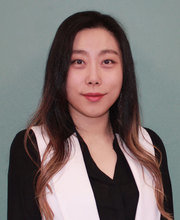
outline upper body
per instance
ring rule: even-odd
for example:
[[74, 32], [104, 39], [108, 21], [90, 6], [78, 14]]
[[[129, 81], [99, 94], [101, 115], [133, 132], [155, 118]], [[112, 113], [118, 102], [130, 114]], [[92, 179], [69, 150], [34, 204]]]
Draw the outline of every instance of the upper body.
[[[148, 130], [150, 135], [145, 131], [147, 138], [143, 138], [144, 133], [139, 131], [141, 126], [135, 72], [130, 46], [125, 33], [116, 20], [110, 16], [92, 11], [87, 11], [74, 14], [66, 19], [59, 27], [52, 44], [47, 62], [43, 92], [39, 107], [33, 117], [27, 129], [25, 137], [30, 137], [32, 129], [35, 135], [32, 141], [36, 151], [34, 151], [32, 145], [26, 138], [23, 143], [23, 133], [19, 134], [13, 142], [11, 153], [9, 175], [9, 218], [27, 219], [34, 214], [33, 219], [40, 218], [39, 209], [44, 219], [86, 219], [88, 214], [88, 218], [95, 220], [100, 218], [104, 220], [110, 218], [132, 219], [143, 220], [145, 211], [150, 219], [159, 219], [161, 215], [171, 220], [172, 206], [171, 188], [164, 147], [158, 137]], [[160, 148], [163, 158], [160, 153], [156, 152], [153, 144]], [[107, 203], [108, 198], [102, 199], [106, 194], [111, 197], [111, 202]], [[168, 201], [163, 203], [167, 195]], [[102, 193], [102, 188], [108, 188]], [[16, 199], [13, 205], [12, 198]], [[37, 198], [38, 206], [34, 199]], [[128, 205], [131, 200], [132, 206]], [[73, 132], [78, 133], [76, 137]], [[35, 185], [31, 186], [34, 180]], [[27, 149], [25, 154], [24, 147]], [[13, 210], [15, 206], [17, 211]], [[37, 174], [37, 166], [39, 169]]]
[[[104, 194], [110, 193], [112, 188], [112, 184], [115, 184], [112, 179], [105, 175], [103, 171], [99, 169], [94, 169], [92, 161], [94, 161], [89, 153], [88, 149], [83, 140], [83, 147], [82, 144], [82, 138], [78, 135], [78, 140], [80, 144], [84, 162], [86, 166], [86, 169], [94, 195], [99, 216], [101, 220], [106, 219], [125, 219], [131, 220], [135, 219], [139, 196], [139, 191], [134, 177], [130, 178], [126, 176], [127, 174], [122, 172], [126, 169], [123, 165], [127, 161], [123, 160], [122, 156], [120, 157], [121, 165], [117, 159], [116, 172], [116, 177], [115, 175], [114, 180], [119, 178], [120, 185], [117, 186], [122, 189], [119, 193], [116, 190], [114, 193], [102, 196], [102, 192]], [[35, 176], [38, 169], [37, 167], [27, 155], [24, 146], [24, 135], [25, 131], [22, 131], [17, 134], [12, 144], [11, 149], [9, 170], [8, 211], [8, 220], [19, 219], [29, 219], [38, 220], [42, 219], [39, 209], [37, 201], [35, 198]], [[161, 168], [165, 193], [167, 200], [165, 201], [166, 209], [173, 214], [172, 192], [170, 179], [168, 170], [166, 154], [164, 146], [159, 136], [150, 129], [146, 129], [151, 138], [153, 144], [162, 152], [163, 157]], [[39, 164], [40, 164], [41, 157], [39, 151], [35, 150], [34, 147], [30, 141], [28, 141], [28, 148], [33, 160]], [[121, 200], [125, 201], [126, 198], [127, 200], [131, 199], [127, 204], [129, 205], [118, 207], [119, 214], [115, 209], [115, 205], [111, 202], [114, 201], [118, 204], [121, 204]], [[90, 208], [88, 206], [85, 211], [88, 219], [93, 219], [87, 214]], [[73, 170], [78, 179], [78, 174], [81, 170]], [[33, 131], [31, 136], [35, 142], [36, 138]], [[74, 203], [78, 204], [77, 200], [82, 199], [80, 195]], [[81, 184], [80, 188], [87, 187], [87, 185]], [[114, 151], [119, 158], [116, 148], [114, 147]], [[120, 169], [120, 165], [122, 168], [119, 175], [117, 170]], [[148, 219], [146, 212], [142, 215]], [[119, 198], [113, 195], [117, 193]], [[134, 180], [134, 185], [128, 185], [133, 182]], [[70, 183], [75, 185], [75, 181]], [[123, 186], [123, 181], [127, 185]], [[106, 188], [101, 187], [106, 184]], [[158, 155], [157, 150], [155, 155]], [[78, 212], [81, 212], [80, 207]], [[107, 186], [109, 187], [107, 192]], [[122, 192], [124, 196], [122, 198]], [[162, 215], [160, 219], [163, 219]], [[66, 219], [63, 216], [62, 219]], [[142, 219], [136, 218], [138, 220]]]

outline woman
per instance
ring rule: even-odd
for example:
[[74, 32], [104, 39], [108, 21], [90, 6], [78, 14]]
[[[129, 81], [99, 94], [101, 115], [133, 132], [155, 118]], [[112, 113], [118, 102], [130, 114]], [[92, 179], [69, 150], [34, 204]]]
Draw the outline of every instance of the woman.
[[45, 79], [42, 98], [39, 107], [27, 129], [18, 133], [13, 142], [11, 147], [9, 171], [9, 188], [8, 219], [62, 219], [66, 220], [97, 219], [105, 220], [130, 219], [142, 220], [173, 219], [172, 190], [168, 170], [165, 150], [162, 141], [153, 131], [141, 127], [140, 122], [137, 92], [133, 61], [129, 44], [124, 32], [117, 22], [111, 17], [97, 12], [89, 11], [74, 14], [65, 20], [60, 26], [57, 32], [50, 51], [47, 63]]

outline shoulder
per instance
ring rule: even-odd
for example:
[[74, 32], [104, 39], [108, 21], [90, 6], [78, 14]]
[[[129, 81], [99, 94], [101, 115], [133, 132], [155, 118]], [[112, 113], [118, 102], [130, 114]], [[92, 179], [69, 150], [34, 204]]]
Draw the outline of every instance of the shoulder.
[[[12, 174], [16, 174], [20, 173], [23, 174], [26, 172], [27, 168], [33, 167], [36, 165], [32, 162], [34, 161], [38, 163], [39, 161], [39, 155], [38, 151], [34, 146], [32, 143], [32, 142], [36, 144], [36, 139], [34, 134], [33, 131], [30, 131], [30, 138], [27, 139], [27, 151], [24, 143], [26, 130], [21, 130], [23, 131], [18, 132], [14, 138], [12, 143], [11, 145], [10, 152], [9, 171], [10, 172], [14, 173]], [[31, 137], [31, 141], [30, 139]], [[28, 153], [27, 152], [28, 149]]]
[[152, 144], [156, 147], [155, 150], [156, 158], [157, 156], [159, 160], [160, 156], [160, 153], [158, 152], [161, 152], [163, 160], [165, 160], [166, 162], [167, 158], [166, 152], [164, 144], [162, 140], [157, 133], [152, 130], [148, 128], [144, 128], [148, 133], [152, 141]]
[[[21, 156], [26, 152], [25, 149], [24, 143], [25, 139], [26, 130], [21, 130], [23, 131], [18, 132], [15, 136], [11, 145], [10, 154], [17, 155], [17, 156]], [[29, 152], [33, 154], [35, 149], [36, 148], [34, 148], [32, 143], [35, 143], [36, 145], [36, 138], [33, 131], [31, 130], [30, 129], [29, 137], [27, 139], [27, 147]]]
[[10, 158], [11, 162], [15, 162], [13, 161], [21, 158], [25, 156], [24, 140], [26, 130], [23, 130], [18, 133], [16, 135], [13, 140], [13, 141], [11, 145], [10, 152]]
[[164, 150], [164, 145], [161, 139], [157, 133], [152, 130], [148, 128], [144, 128], [148, 133], [152, 141], [153, 145], [154, 145], [160, 149], [158, 150], [163, 150], [164, 152], [165, 148]]

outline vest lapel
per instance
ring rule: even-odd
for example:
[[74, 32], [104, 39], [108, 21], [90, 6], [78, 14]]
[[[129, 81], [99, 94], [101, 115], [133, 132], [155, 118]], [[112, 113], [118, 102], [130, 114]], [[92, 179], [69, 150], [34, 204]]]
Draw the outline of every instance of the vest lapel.
[[[117, 134], [117, 139], [119, 142], [119, 146], [121, 146], [121, 149], [124, 154], [133, 174], [136, 183], [139, 191], [139, 198], [137, 207], [135, 220], [144, 220], [142, 219], [151, 220], [160, 220], [160, 213], [157, 207], [154, 191], [153, 187], [154, 185], [152, 177], [147, 169], [141, 167], [141, 166], [137, 160], [132, 154], [123, 142], [123, 147], [121, 144], [119, 136]], [[141, 145], [142, 146], [150, 153], [153, 155], [155, 154], [151, 139], [149, 135], [145, 129], [144, 128], [140, 128], [139, 133], [139, 141]], [[142, 171], [143, 168], [143, 173]], [[144, 176], [143, 174], [144, 171]]]
[[[54, 220], [83, 220], [87, 219], [94, 220], [99, 220], [99, 217], [95, 200], [93, 193], [87, 173], [79, 143], [77, 137], [73, 134], [68, 140], [71, 144], [72, 149], [71, 152], [70, 157], [68, 161], [64, 167], [54, 176], [50, 182], [50, 185], [52, 189], [53, 193], [47, 192], [47, 196], [48, 202], [53, 211], [55, 216]], [[41, 129], [38, 127], [33, 127], [32, 131], [33, 130], [36, 136], [38, 144], [40, 155], [41, 153], [41, 159], [46, 147], [48, 142], [48, 138], [45, 132], [42, 134], [40, 132]]]
[[[69, 160], [66, 164], [52, 179], [49, 183], [52, 189], [53, 193], [50, 193], [47, 189], [47, 199], [50, 206], [54, 214], [54, 220], [95, 220], [99, 220], [99, 217], [95, 200], [86, 169], [79, 143], [77, 137], [73, 134], [68, 140], [72, 148]], [[147, 170], [143, 167], [144, 174], [144, 178], [143, 176], [142, 169], [138, 161], [134, 157], [125, 145], [124, 143], [121, 149], [125, 156], [131, 169], [139, 191], [139, 199], [136, 214], [135, 220], [140, 220], [144, 219], [149, 220], [160, 220], [160, 213], [157, 207], [153, 187], [153, 181], [151, 176]], [[44, 153], [48, 143], [49, 139], [46, 133], [41, 127], [37, 126], [32, 128], [34, 132], [36, 137], [41, 159]], [[145, 129], [141, 128], [139, 134], [139, 140], [141, 145], [152, 154], [154, 154], [154, 150], [151, 139], [149, 135]], [[121, 146], [120, 139], [117, 134], [117, 139], [119, 142], [119, 146]]]

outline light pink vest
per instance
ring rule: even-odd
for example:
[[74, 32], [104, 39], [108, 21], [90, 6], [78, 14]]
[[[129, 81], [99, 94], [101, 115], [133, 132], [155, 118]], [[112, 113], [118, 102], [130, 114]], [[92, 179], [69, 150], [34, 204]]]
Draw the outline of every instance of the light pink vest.
[[[47, 190], [47, 199], [50, 206], [54, 214], [54, 220], [100, 220], [98, 213], [96, 204], [94, 196], [91, 185], [89, 180], [84, 161], [79, 142], [75, 134], [74, 134], [67, 140], [71, 145], [72, 149], [69, 161], [66, 164], [51, 180], [49, 183], [52, 189], [52, 194]], [[139, 163], [133, 156], [125, 145], [122, 148], [119, 137], [117, 134], [117, 138], [119, 142], [119, 145], [125, 156], [131, 169], [139, 191], [139, 198], [137, 207], [135, 220], [160, 220], [160, 213], [157, 207], [153, 187], [153, 182], [152, 177], [148, 171], [144, 167], [144, 179], [143, 176], [142, 169]], [[42, 159], [44, 153], [48, 143], [49, 139], [45, 131], [40, 126], [31, 127], [35, 134], [39, 150], [41, 159]], [[139, 140], [141, 145], [148, 151], [152, 154], [155, 154], [151, 139], [149, 135], [145, 129], [141, 128], [139, 134]], [[49, 161], [50, 154], [48, 159]]]

